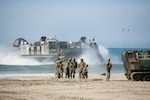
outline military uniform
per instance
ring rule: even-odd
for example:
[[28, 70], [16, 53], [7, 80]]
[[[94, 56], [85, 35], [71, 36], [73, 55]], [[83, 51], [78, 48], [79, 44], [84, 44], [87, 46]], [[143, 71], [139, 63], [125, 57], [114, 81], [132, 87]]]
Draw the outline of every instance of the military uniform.
[[106, 80], [109, 80], [110, 78], [110, 71], [112, 67], [112, 64], [110, 63], [110, 59], [108, 59], [105, 65], [105, 68], [107, 72], [106, 75]]
[[63, 78], [63, 65], [60, 59], [58, 58], [55, 63], [55, 66], [56, 70], [55, 74], [57, 78]]
[[79, 78], [84, 78], [84, 71], [83, 70], [86, 65], [86, 63], [82, 60], [84, 59], [79, 60], [81, 61], [78, 66]]
[[72, 66], [71, 58], [69, 58], [65, 66], [65, 78], [69, 78], [70, 76], [70, 69]]
[[86, 65], [83, 69], [82, 75], [83, 73], [83, 78], [88, 78], [88, 68], [87, 70], [88, 65]]
[[72, 59], [72, 67], [70, 69], [70, 74], [71, 78], [75, 78], [75, 76], [77, 65], [77, 61], [76, 63], [75, 59], [76, 58]]

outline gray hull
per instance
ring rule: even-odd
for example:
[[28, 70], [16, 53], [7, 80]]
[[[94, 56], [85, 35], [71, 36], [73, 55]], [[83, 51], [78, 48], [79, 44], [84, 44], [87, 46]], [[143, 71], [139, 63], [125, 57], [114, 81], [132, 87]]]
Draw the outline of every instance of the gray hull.
[[73, 58], [79, 58], [80, 56], [85, 54], [85, 52], [89, 52], [90, 55], [94, 55], [96, 56], [102, 61], [103, 59], [100, 53], [99, 54], [98, 46], [94, 40], [88, 42], [86, 41], [86, 37], [81, 37], [79, 41], [75, 42], [59, 41], [57, 39], [53, 38], [49, 38], [42, 36], [44, 37], [41, 37], [40, 41], [32, 43], [27, 42], [25, 39], [21, 38], [16, 39], [13, 43], [13, 47], [18, 47], [19, 49], [20, 55], [24, 57], [29, 58], [37, 59], [38, 61], [51, 60], [56, 60], [58, 58], [62, 59]]

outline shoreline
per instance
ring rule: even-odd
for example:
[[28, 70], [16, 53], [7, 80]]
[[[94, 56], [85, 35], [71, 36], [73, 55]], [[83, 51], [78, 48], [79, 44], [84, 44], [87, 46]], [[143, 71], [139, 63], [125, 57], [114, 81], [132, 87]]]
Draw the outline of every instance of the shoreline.
[[[36, 76], [34, 77], [39, 76], [54, 76], [56, 74], [54, 73], [47, 73], [45, 74], [0, 74], [0, 78], [14, 77], [22, 77], [31, 76], [29, 77]], [[102, 76], [100, 75], [104, 73], [105, 72], [100, 73], [96, 73], [92, 72], [94, 73], [87, 73], [90, 75], [99, 75]], [[112, 75], [119, 74], [125, 74], [121, 72], [117, 72], [115, 73], [111, 73]], [[79, 73], [77, 71], [76, 75], [77, 77]], [[66, 74], [64, 73], [63, 73], [64, 75]]]
[[[7, 78], [16, 78], [16, 79], [20, 77], [23, 78], [31, 78], [42, 77], [40, 78], [44, 77], [42, 78], [47, 77], [55, 78], [55, 73], [50, 73], [48, 74], [6, 74], [0, 75], [0, 79]], [[88, 79], [93, 78], [103, 78], [107, 76], [101, 74], [104, 74], [102, 73], [98, 73], [100, 74], [96, 73], [91, 73], [87, 75], [89, 76]], [[124, 75], [124, 73], [111, 73], [111, 77], [110, 80], [112, 80], [115, 78], [112, 78], [118, 75], [121, 76], [125, 81], [126, 79]], [[76, 75], [75, 79], [79, 77], [79, 75], [78, 77], [79, 73], [76, 73]], [[65, 73], [62, 74], [64, 74], [62, 79], [65, 79]]]
[[33, 76], [5, 77], [0, 77], [0, 98], [3, 100], [14, 100], [18, 99], [33, 100], [80, 100], [110, 100], [114, 99], [121, 100], [137, 100], [146, 99], [144, 100], [150, 99], [150, 82], [136, 81], [130, 81], [126, 79], [123, 73], [119, 74], [112, 74], [109, 81], [105, 80], [106, 76], [103, 76], [99, 74], [89, 74], [89, 78], [87, 79], [79, 79], [77, 74], [75, 79], [64, 79], [66, 78], [59, 79], [55, 78], [54, 75]]

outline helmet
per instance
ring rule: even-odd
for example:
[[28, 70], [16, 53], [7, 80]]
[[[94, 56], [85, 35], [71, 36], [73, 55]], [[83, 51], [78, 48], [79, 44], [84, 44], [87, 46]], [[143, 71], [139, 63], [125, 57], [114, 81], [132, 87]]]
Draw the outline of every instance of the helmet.
[[71, 61], [71, 58], [68, 58], [68, 61]]
[[82, 61], [83, 61], [83, 58], [79, 59]]
[[110, 58], [107, 60], [110, 61]]

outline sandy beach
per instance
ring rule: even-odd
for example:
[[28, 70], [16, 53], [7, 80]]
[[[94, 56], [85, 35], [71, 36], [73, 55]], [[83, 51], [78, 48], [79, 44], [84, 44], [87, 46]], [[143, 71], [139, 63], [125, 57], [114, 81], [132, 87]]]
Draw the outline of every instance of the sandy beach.
[[97, 74], [90, 74], [88, 79], [78, 79], [78, 75], [75, 79], [64, 79], [66, 78], [58, 79], [54, 78], [54, 75], [36, 76], [28, 76], [8, 77], [1, 77], [0, 80], [0, 100], [150, 100], [150, 82], [134, 81], [127, 81], [123, 73], [121, 74], [113, 74], [111, 75], [111, 79], [108, 81], [105, 80], [105, 76], [104, 76]]

